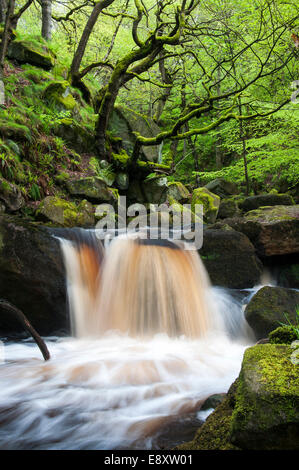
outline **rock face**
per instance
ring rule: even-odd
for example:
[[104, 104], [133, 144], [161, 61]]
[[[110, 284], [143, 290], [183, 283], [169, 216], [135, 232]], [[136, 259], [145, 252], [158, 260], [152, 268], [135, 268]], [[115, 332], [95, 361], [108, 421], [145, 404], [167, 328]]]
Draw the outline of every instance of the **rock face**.
[[228, 224], [233, 228], [247, 235], [257, 250], [258, 255], [265, 257], [291, 254], [299, 252], [299, 205], [294, 205], [290, 206], [283, 206], [263, 207], [249, 212], [242, 218], [224, 219], [224, 223]]
[[52, 222], [55, 226], [68, 227], [93, 227], [95, 224], [94, 212], [92, 204], [85, 200], [81, 201], [78, 205], [55, 196], [47, 196], [40, 204], [36, 212], [36, 215], [40, 220]]
[[286, 194], [265, 194], [263, 195], [258, 195], [245, 198], [239, 205], [240, 208], [246, 212], [257, 209], [263, 206], [267, 206], [286, 205], [286, 206], [294, 204], [294, 200], [290, 195]]
[[236, 393], [236, 401], [232, 417], [230, 439], [232, 443], [243, 449], [262, 450], [299, 450], [299, 380], [298, 367], [291, 362], [290, 357], [293, 349], [286, 345], [263, 344], [248, 348], [245, 352]]
[[[8, 215], [0, 215], [0, 296], [10, 302], [23, 311], [34, 328], [41, 334], [51, 334], [59, 330], [68, 328], [64, 264], [60, 250], [59, 241], [55, 238], [44, 228]], [[19, 324], [9, 314], [0, 311], [0, 329], [1, 333], [23, 331]]]
[[9, 182], [0, 176], [0, 202], [2, 202], [7, 209], [9, 211], [13, 212], [17, 211], [23, 207], [25, 203], [24, 199], [19, 189], [13, 184]]
[[[137, 113], [130, 109], [123, 106], [116, 106], [109, 124], [109, 128], [113, 134], [121, 138], [123, 147], [128, 154], [132, 155], [135, 142], [134, 132], [138, 132], [145, 137], [154, 137], [160, 132], [160, 128], [149, 118]], [[147, 147], [145, 146], [141, 148], [143, 156], [146, 160], [154, 162], [159, 162], [161, 158], [161, 146], [153, 146]]]
[[55, 57], [53, 53], [44, 45], [34, 42], [27, 40], [14, 40], [9, 45], [7, 54], [10, 59], [13, 59], [21, 63], [27, 63], [49, 70], [55, 65]]
[[98, 203], [104, 203], [102, 202], [113, 203], [117, 201], [116, 190], [114, 191], [108, 187], [106, 183], [101, 178], [97, 177], [86, 177], [82, 178], [69, 180], [65, 183], [68, 191], [72, 196], [77, 196], [85, 198], [93, 202]]
[[204, 231], [202, 248], [199, 253], [209, 274], [212, 284], [225, 287], [241, 289], [251, 287], [259, 283], [262, 270], [262, 264], [255, 254], [255, 250], [249, 239], [243, 234], [233, 230], [209, 229]]
[[289, 317], [290, 321], [296, 321], [296, 307], [299, 306], [299, 294], [296, 290], [277, 287], [273, 287], [265, 286], [258, 291], [253, 297], [245, 309], [245, 318], [253, 330], [257, 338], [260, 339], [267, 337], [270, 332], [278, 327], [280, 322], [287, 323], [286, 315]]
[[217, 195], [212, 193], [206, 188], [198, 188], [193, 191], [192, 197], [191, 208], [193, 212], [195, 204], [203, 205], [203, 216], [205, 222], [213, 224], [216, 220], [220, 204], [220, 197]]

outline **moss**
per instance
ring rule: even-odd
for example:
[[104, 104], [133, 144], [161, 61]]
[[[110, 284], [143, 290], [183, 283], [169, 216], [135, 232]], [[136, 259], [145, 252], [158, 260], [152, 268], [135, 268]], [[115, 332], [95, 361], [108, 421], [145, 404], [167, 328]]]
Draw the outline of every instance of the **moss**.
[[116, 167], [116, 168], [125, 169], [129, 164], [131, 160], [130, 156], [127, 153], [124, 149], [120, 149], [122, 150], [118, 153], [112, 153], [111, 155], [113, 162]]
[[290, 344], [294, 341], [298, 339], [296, 334], [292, 328], [293, 327], [287, 326], [281, 326], [270, 332], [269, 337], [269, 342], [272, 344]]
[[0, 131], [1, 133], [4, 137], [18, 141], [27, 141], [31, 142], [31, 132], [27, 126], [15, 123], [14, 121], [10, 121], [8, 120], [6, 121], [0, 120]]
[[216, 219], [218, 212], [220, 204], [220, 197], [212, 193], [206, 188], [198, 188], [193, 191], [191, 204], [191, 208], [194, 213], [196, 203], [203, 206], [204, 221], [208, 223], [214, 223]]
[[288, 345], [263, 344], [249, 348], [245, 351], [236, 396], [236, 401], [233, 413], [230, 434], [233, 443], [249, 449], [266, 449], [293, 448], [296, 432], [293, 433], [298, 421], [298, 414], [299, 396], [298, 369], [290, 360], [292, 350]]
[[77, 105], [76, 101], [70, 92], [70, 82], [63, 80], [65, 81], [55, 81], [49, 84], [45, 89], [43, 93], [43, 96], [50, 105], [59, 106], [67, 110], [73, 110]]
[[209, 415], [206, 421], [197, 432], [193, 440], [178, 446], [177, 450], [239, 450], [239, 448], [230, 442], [229, 437], [234, 401], [234, 397], [237, 381], [231, 386], [231, 387], [224, 401], [218, 405], [213, 413]]
[[16, 40], [11, 43], [8, 49], [8, 53], [7, 54], [10, 59], [14, 59], [21, 63], [27, 63], [41, 67], [47, 70], [51, 69], [55, 64], [55, 56], [50, 49], [41, 42], [32, 39], [30, 40]]

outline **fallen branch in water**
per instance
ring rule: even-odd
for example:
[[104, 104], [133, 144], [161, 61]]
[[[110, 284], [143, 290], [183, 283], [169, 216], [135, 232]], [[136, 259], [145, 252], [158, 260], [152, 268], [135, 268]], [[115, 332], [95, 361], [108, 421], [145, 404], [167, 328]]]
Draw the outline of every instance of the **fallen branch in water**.
[[50, 360], [50, 354], [46, 345], [44, 341], [32, 326], [22, 311], [7, 301], [0, 298], [0, 308], [5, 309], [14, 314], [14, 315], [20, 322], [23, 326], [31, 335], [38, 346], [42, 354], [45, 361]]

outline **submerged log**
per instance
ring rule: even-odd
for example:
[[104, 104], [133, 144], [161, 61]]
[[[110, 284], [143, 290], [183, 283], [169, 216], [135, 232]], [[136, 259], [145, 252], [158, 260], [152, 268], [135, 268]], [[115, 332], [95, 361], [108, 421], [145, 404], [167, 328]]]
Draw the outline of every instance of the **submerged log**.
[[42, 354], [45, 361], [50, 360], [50, 354], [46, 345], [44, 341], [32, 326], [22, 311], [10, 303], [0, 298], [0, 307], [11, 312], [31, 335], [38, 346]]

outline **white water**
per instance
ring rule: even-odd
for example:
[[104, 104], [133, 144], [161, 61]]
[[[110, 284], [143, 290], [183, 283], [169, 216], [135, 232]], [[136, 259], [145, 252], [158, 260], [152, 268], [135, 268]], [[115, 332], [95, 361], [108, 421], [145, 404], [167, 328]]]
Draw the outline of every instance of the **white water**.
[[[6, 363], [0, 366], [0, 449], [88, 449], [155, 448], [160, 428], [171, 420], [194, 411], [199, 411], [202, 401], [211, 394], [225, 392], [238, 375], [244, 351], [252, 342], [241, 327], [239, 337], [232, 339], [226, 331], [220, 329], [221, 321], [216, 329], [203, 339], [191, 340], [184, 337], [174, 338], [159, 334], [148, 340], [140, 340], [115, 332], [108, 333], [99, 339], [46, 339], [51, 355], [51, 361], [44, 363], [38, 349], [30, 342], [7, 344], [4, 349]], [[212, 288], [215, 304], [223, 309], [223, 305], [228, 305], [228, 294]], [[239, 325], [242, 324], [242, 313], [239, 307]], [[237, 316], [237, 305], [231, 298]]]
[[[50, 362], [44, 362], [36, 345], [29, 341], [6, 344], [4, 348], [4, 364], [0, 365], [0, 449], [142, 449], [159, 448], [159, 436], [167, 424], [181, 420], [193, 414], [203, 418], [209, 413], [200, 413], [200, 408], [204, 400], [212, 394], [226, 392], [239, 373], [244, 350], [254, 342], [243, 316], [244, 301], [234, 297], [225, 289], [210, 287], [207, 294], [211, 316], [209, 331], [200, 338], [172, 337], [160, 333], [148, 338], [135, 338], [117, 330], [105, 332], [101, 337], [71, 338], [45, 338], [51, 355]], [[70, 292], [74, 292], [74, 286], [70, 286]], [[254, 289], [247, 294], [253, 295]]]

